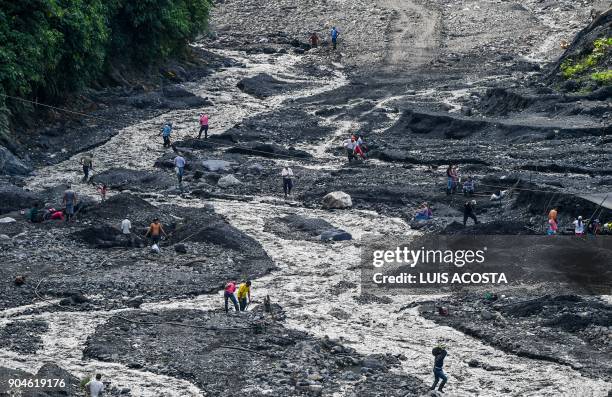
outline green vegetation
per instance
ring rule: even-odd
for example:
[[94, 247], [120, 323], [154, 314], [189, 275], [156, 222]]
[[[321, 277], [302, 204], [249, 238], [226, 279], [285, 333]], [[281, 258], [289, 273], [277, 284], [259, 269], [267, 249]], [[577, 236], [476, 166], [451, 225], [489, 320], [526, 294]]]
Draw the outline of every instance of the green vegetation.
[[[561, 65], [561, 73], [565, 79], [578, 79], [586, 77], [603, 84], [610, 84], [611, 80], [612, 70], [598, 71], [594, 70], [609, 56], [612, 49], [612, 38], [601, 38], [593, 41], [593, 50], [585, 56], [577, 60], [567, 59]], [[591, 72], [590, 74], [586, 75], [587, 72]]]
[[591, 79], [600, 83], [604, 85], [611, 85], [612, 83], [612, 70], [607, 70], [602, 72], [597, 72], [590, 75]]
[[[211, 0], [20, 0], [0, 2], [0, 93], [27, 98], [36, 98], [42, 102], [57, 102], [66, 96], [102, 79], [109, 74], [113, 64], [127, 65], [129, 69], [144, 69], [169, 57], [183, 55], [187, 49], [187, 44], [206, 29]], [[28, 111], [21, 105], [6, 101], [6, 105], [13, 115]], [[0, 119], [5, 115], [4, 98], [0, 97]]]

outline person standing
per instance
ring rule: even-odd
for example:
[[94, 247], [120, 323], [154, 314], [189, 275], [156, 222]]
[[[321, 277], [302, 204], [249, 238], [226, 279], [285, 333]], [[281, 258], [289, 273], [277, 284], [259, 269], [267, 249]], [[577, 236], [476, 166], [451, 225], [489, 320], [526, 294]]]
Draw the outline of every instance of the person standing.
[[548, 219], [553, 219], [555, 222], [556, 224], [557, 220], [558, 212], [556, 208], [552, 208], [549, 212], [548, 217]]
[[234, 306], [236, 312], [240, 311], [239, 308], [238, 302], [235, 295], [234, 294], [236, 290], [236, 283], [233, 281], [231, 281], [226, 284], [224, 291], [224, 296], [225, 310], [226, 314], [229, 312], [228, 301], [231, 300]]
[[209, 126], [209, 117], [206, 113], [201, 113], [199, 118], [200, 128], [198, 138], [200, 140], [203, 130], [205, 135], [205, 139], [207, 139], [207, 137]]
[[184, 170], [186, 162], [184, 158], [180, 155], [177, 155], [174, 160], [174, 164], [176, 168], [176, 173], [179, 185], [182, 183], [182, 179], [184, 174]]
[[247, 280], [245, 283], [241, 283], [238, 289], [237, 295], [239, 304], [240, 311], [245, 311], [247, 307], [251, 302], [251, 293], [250, 289], [251, 285], [251, 281]]
[[548, 219], [548, 222], [547, 235], [556, 235], [557, 233], [558, 227], [557, 223], [555, 219], [551, 217], [551, 218]]
[[332, 26], [331, 34], [330, 32], [333, 48], [335, 51], [337, 47], [337, 40], [339, 33], [339, 32], [335, 26], [333, 28]]
[[63, 198], [63, 204], [65, 205], [66, 213], [66, 222], [72, 221], [74, 216], [75, 211], [75, 207], [78, 200], [76, 192], [71, 189], [71, 185], [67, 185], [67, 188], [64, 193]]
[[89, 173], [93, 168], [93, 159], [91, 155], [87, 154], [86, 154], [81, 157], [80, 162], [82, 164], [84, 177], [83, 178], [83, 182], [87, 182], [89, 179]]
[[474, 222], [474, 224], [478, 224], [479, 223], [475, 215], [474, 210], [474, 209], [476, 205], [476, 200], [472, 200], [470, 201], [466, 201], [464, 205], [464, 213], [463, 224], [465, 227], [468, 219], [468, 218], [472, 218]]
[[122, 234], [130, 246], [133, 246], [133, 240], [131, 234], [131, 224], [130, 220], [126, 217], [121, 223], [120, 227]]
[[583, 221], [582, 216], [578, 216], [578, 218], [573, 222], [575, 229], [575, 235], [578, 236], [584, 236], [584, 230], [585, 226]]
[[145, 238], [149, 236], [150, 235], [154, 245], [159, 245], [160, 239], [161, 241], [161, 236], [162, 234], [167, 237], [167, 235], [164, 230], [158, 218], [157, 219], [156, 217], [150, 225], [146, 234], [145, 233]]
[[85, 388], [88, 389], [91, 397], [97, 397], [101, 395], [105, 388], [104, 384], [101, 381], [101, 374], [97, 374], [94, 381], [94, 379], [90, 380], [89, 382], [85, 384]]
[[284, 166], [281, 172], [281, 175], [283, 179], [283, 188], [285, 199], [291, 194], [292, 186], [293, 188], [293, 183], [292, 179], [294, 175], [292, 170], [289, 166]]
[[445, 346], [437, 346], [431, 351], [434, 356], [434, 367], [433, 371], [434, 375], [434, 382], [430, 389], [434, 391], [440, 379], [442, 380], [438, 389], [439, 392], [443, 392], [443, 389], [448, 379], [447, 375], [444, 373], [443, 368], [444, 360], [447, 355], [447, 351], [445, 350]]
[[163, 142], [163, 147], [168, 147], [172, 144], [170, 142], [170, 138], [172, 131], [172, 124], [170, 123], [166, 123], [162, 129], [161, 136], [162, 134]]

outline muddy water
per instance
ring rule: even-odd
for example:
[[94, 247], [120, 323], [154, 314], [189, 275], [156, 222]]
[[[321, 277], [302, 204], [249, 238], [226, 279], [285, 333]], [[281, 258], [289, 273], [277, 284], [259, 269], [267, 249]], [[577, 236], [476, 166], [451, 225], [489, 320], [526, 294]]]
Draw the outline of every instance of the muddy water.
[[[210, 98], [215, 105], [204, 110], [210, 115], [210, 135], [222, 133], [246, 118], [277, 109], [287, 100], [313, 95], [337, 88], [347, 83], [345, 75], [331, 66], [334, 78], [310, 78], [294, 70], [295, 64], [303, 59], [292, 54], [278, 55], [246, 55], [239, 51], [215, 50], [219, 55], [230, 58], [243, 66], [230, 67], [195, 83], [186, 83], [183, 87], [196, 95]], [[110, 141], [92, 151], [94, 158], [94, 174], [115, 167], [134, 169], [152, 169], [155, 160], [170, 149], [162, 148], [160, 130], [164, 123], [168, 121], [173, 124], [172, 140], [176, 141], [191, 137], [197, 137], [198, 127], [198, 110], [178, 110], [168, 112], [161, 116], [143, 120], [120, 130]], [[28, 180], [29, 187], [34, 190], [38, 190], [68, 182], [76, 185], [77, 189], [82, 193], [96, 195], [94, 188], [80, 183], [81, 173], [79, 164], [80, 154], [58, 164], [37, 170], [36, 175]], [[263, 100], [255, 98], [239, 90], [236, 85], [242, 78], [255, 76], [261, 73], [267, 73], [280, 80], [309, 84], [306, 88]]]
[[[342, 340], [362, 353], [401, 353], [408, 357], [401, 370], [430, 381], [432, 360], [430, 346], [442, 340], [448, 347], [447, 371], [450, 375], [449, 390], [452, 395], [485, 395], [540, 396], [544, 395], [593, 396], [606, 395], [610, 384], [586, 378], [566, 367], [508, 355], [447, 327], [440, 327], [421, 317], [415, 309], [399, 311], [404, 305], [423, 298], [416, 296], [396, 296], [391, 304], [360, 304], [354, 298], [359, 295], [359, 258], [360, 238], [364, 233], [397, 234], [412, 233], [401, 219], [385, 217], [370, 211], [322, 211], [291, 207], [274, 198], [261, 197], [252, 202], [213, 201], [214, 207], [236, 227], [258, 240], [276, 263], [279, 270], [254, 282], [254, 299], [269, 295], [288, 310], [287, 326], [309, 332], [317, 336], [328, 335]], [[85, 340], [116, 311], [97, 311], [85, 313], [49, 313], [37, 315], [22, 315], [18, 308], [0, 312], [0, 324], [15, 320], [43, 319], [49, 323], [49, 330], [43, 337], [44, 347], [35, 355], [17, 354], [0, 348], [2, 365], [34, 372], [46, 361], [57, 363], [80, 377], [100, 370], [118, 387], [129, 387], [135, 396], [199, 396], [203, 393], [188, 382], [142, 370], [127, 369], [124, 365], [82, 359]], [[243, 94], [235, 86], [240, 79], [265, 72], [281, 79], [304, 79], [289, 74], [298, 59], [290, 55], [276, 56], [260, 55], [247, 57], [239, 53], [222, 52], [245, 64], [245, 68], [228, 68], [197, 84], [184, 86], [198, 95], [211, 97], [216, 106], [210, 110], [212, 134], [220, 133], [246, 117], [278, 108], [288, 98], [310, 95], [345, 84], [346, 80], [339, 71], [333, 79], [312, 81], [310, 88], [262, 101]], [[196, 134], [197, 115], [190, 111], [172, 111], [160, 117], [143, 121], [123, 129], [110, 141], [95, 150], [97, 172], [113, 167], [151, 169], [155, 158], [163, 154], [160, 139], [156, 134], [162, 122], [170, 120], [175, 126], [174, 141]], [[348, 242], [324, 243], [313, 241], [296, 241], [264, 231], [264, 220], [293, 213], [322, 218], [352, 233], [355, 239]], [[79, 179], [78, 155], [67, 161], [41, 170], [28, 182], [31, 188], [37, 189]], [[142, 305], [144, 310], [183, 308], [209, 309], [220, 307], [222, 300], [220, 295], [204, 295], [191, 299]], [[328, 159], [327, 150], [353, 127], [348, 123], [337, 123], [335, 133], [313, 153], [321, 159]], [[466, 362], [473, 358], [500, 367], [499, 371], [489, 372], [468, 366]], [[340, 290], [337, 284], [342, 281], [353, 283], [354, 287]], [[92, 194], [89, 187], [77, 185], [79, 192]], [[176, 199], [179, 204], [195, 203]], [[336, 163], [327, 163], [327, 167], [336, 168]]]

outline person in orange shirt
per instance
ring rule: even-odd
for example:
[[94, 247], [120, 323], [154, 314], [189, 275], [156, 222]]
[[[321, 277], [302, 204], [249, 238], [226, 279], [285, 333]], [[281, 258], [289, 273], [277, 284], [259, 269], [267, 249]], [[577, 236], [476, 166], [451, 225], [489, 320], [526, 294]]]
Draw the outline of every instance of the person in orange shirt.
[[152, 240], [154, 244], [158, 244], [161, 238], [161, 234], [162, 234], [167, 237], [167, 235], [164, 230], [158, 218], [155, 218], [152, 223], [151, 223], [147, 232], [144, 237], [148, 237], [150, 235]]

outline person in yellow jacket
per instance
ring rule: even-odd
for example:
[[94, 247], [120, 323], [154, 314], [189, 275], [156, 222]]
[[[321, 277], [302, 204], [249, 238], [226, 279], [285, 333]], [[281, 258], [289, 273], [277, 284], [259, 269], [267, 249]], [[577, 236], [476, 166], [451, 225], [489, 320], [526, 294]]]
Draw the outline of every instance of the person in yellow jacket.
[[252, 281], [248, 280], [244, 283], [241, 283], [238, 289], [237, 295], [239, 303], [240, 309], [240, 311], [245, 311], [248, 305], [251, 301], [251, 294], [250, 290], [251, 286], [251, 282]]

